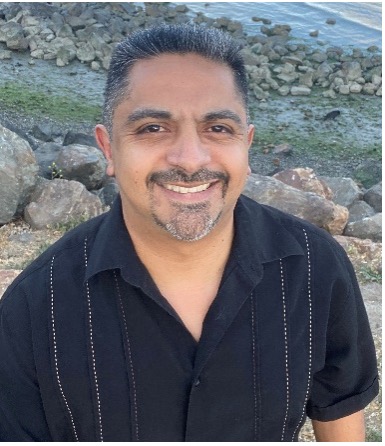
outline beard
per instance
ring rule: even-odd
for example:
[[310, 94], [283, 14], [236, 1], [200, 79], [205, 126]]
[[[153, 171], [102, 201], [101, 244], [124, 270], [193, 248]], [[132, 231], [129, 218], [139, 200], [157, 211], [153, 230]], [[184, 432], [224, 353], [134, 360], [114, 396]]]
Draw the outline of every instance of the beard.
[[151, 175], [148, 180], [148, 184], [151, 190], [154, 184], [181, 182], [185, 184], [196, 182], [208, 182], [214, 180], [219, 180], [223, 183], [222, 192], [219, 203], [214, 205], [209, 201], [204, 201], [199, 203], [187, 204], [176, 202], [172, 202], [168, 204], [169, 208], [166, 216], [162, 206], [157, 203], [152, 194], [151, 207], [151, 211], [152, 217], [156, 224], [178, 240], [191, 242], [200, 240], [209, 234], [221, 218], [224, 201], [229, 181], [228, 175], [221, 172], [214, 172], [206, 169], [202, 169], [190, 176], [184, 172], [177, 169], [163, 172], [157, 172]]

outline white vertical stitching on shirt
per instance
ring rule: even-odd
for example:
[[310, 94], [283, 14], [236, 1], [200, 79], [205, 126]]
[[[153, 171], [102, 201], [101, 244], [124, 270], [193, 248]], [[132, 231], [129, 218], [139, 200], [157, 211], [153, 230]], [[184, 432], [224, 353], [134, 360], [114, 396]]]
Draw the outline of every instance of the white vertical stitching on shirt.
[[127, 322], [124, 309], [118, 281], [116, 271], [114, 271], [114, 278], [116, 286], [118, 297], [119, 304], [121, 311], [123, 319], [125, 333], [126, 341], [128, 352], [128, 357], [130, 366], [130, 370], [132, 381], [133, 401], [134, 409], [135, 431], [135, 435], [136, 441], [139, 441], [139, 431], [138, 414], [137, 397], [135, 377], [132, 357], [130, 339], [129, 339]]
[[256, 337], [255, 316], [255, 312], [253, 294], [251, 294], [251, 315], [252, 337], [252, 346], [253, 368], [253, 381], [254, 403], [254, 441], [257, 441], [257, 403], [258, 405], [257, 396], [257, 388], [256, 365]]
[[311, 281], [311, 272], [312, 274], [311, 263], [310, 250], [309, 241], [307, 233], [305, 229], [303, 229], [306, 244], [307, 254], [308, 271], [307, 290], [309, 310], [309, 340], [308, 377], [307, 386], [304, 403], [302, 408], [302, 412], [300, 420], [294, 432], [292, 437], [292, 441], [294, 441], [294, 438], [305, 416], [306, 405], [310, 395], [310, 388], [312, 372], [312, 346], [313, 342], [312, 337], [312, 304]]
[[76, 441], [79, 441], [72, 413], [62, 387], [59, 370], [58, 361], [58, 356], [56, 334], [55, 322], [54, 303], [54, 297], [53, 274], [53, 269], [55, 257], [54, 255], [51, 260], [50, 271], [50, 286], [51, 308], [51, 322], [53, 338], [54, 356], [56, 378], [60, 393], [70, 418], [72, 428], [74, 435]]
[[[98, 418], [99, 430], [99, 434], [100, 442], [103, 442], [103, 428], [102, 421], [101, 406], [99, 388], [96, 364], [95, 350], [94, 346], [93, 335], [92, 316], [91, 301], [89, 284], [87, 280], [86, 285], [87, 303], [88, 311], [89, 336], [91, 352], [93, 373], [97, 404]], [[87, 252], [87, 238], [85, 238], [84, 243], [84, 255], [85, 267], [87, 268], [88, 263]]]
[[287, 312], [286, 301], [285, 285], [284, 278], [283, 263], [281, 258], [279, 261], [280, 265], [280, 277], [281, 281], [282, 301], [283, 318], [284, 334], [285, 363], [285, 371], [286, 393], [286, 405], [285, 416], [282, 430], [281, 441], [284, 441], [285, 433], [286, 433], [288, 417], [290, 400], [290, 390], [289, 367], [288, 340]]

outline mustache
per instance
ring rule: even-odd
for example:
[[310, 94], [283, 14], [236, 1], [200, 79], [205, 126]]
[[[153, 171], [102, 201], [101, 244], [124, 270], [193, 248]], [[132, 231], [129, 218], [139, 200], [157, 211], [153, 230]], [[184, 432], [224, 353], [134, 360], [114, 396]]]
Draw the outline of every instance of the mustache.
[[203, 168], [194, 173], [190, 175], [182, 170], [176, 168], [165, 171], [161, 171], [152, 173], [147, 180], [147, 184], [154, 183], [160, 184], [165, 183], [179, 182], [183, 183], [208, 182], [214, 180], [218, 180], [223, 181], [226, 186], [229, 181], [229, 175], [223, 172], [215, 171], [211, 171], [207, 169]]

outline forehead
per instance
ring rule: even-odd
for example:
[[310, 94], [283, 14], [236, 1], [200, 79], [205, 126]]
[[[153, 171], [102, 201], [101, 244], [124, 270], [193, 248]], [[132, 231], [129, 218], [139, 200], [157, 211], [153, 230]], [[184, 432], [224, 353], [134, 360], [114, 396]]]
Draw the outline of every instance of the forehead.
[[223, 63], [211, 60], [193, 53], [183, 54], [170, 54], [166, 53], [149, 59], [141, 60], [135, 63], [128, 75], [128, 102], [134, 102], [138, 100], [157, 100], [171, 102], [185, 100], [189, 97], [197, 99], [206, 98], [207, 102], [226, 102], [235, 101], [243, 104], [241, 95], [236, 85], [234, 74], [230, 67]]

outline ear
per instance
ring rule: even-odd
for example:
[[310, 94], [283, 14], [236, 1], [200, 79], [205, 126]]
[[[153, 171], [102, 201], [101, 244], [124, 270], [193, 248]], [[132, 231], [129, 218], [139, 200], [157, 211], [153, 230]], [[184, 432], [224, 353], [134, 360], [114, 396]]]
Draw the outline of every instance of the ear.
[[107, 161], [107, 167], [106, 171], [107, 175], [111, 177], [115, 175], [114, 163], [113, 162], [112, 151], [109, 133], [104, 125], [98, 124], [95, 128], [95, 138]]
[[254, 125], [250, 124], [248, 127], [247, 134], [248, 148], [250, 149], [251, 146], [253, 141], [254, 133]]

